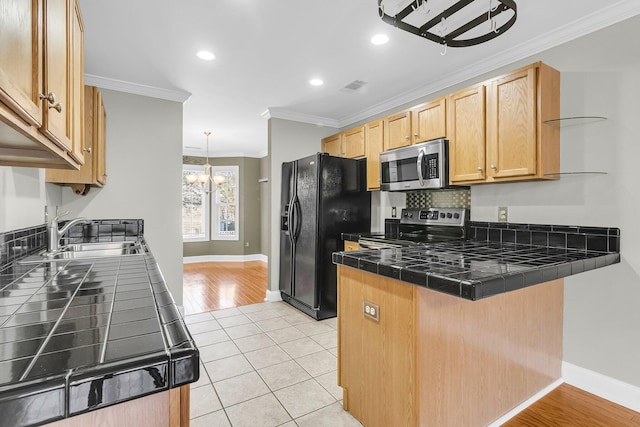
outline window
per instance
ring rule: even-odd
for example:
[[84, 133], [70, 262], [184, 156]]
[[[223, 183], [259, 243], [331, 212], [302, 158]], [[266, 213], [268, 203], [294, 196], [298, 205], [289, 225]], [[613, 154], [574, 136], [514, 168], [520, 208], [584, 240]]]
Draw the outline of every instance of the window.
[[209, 239], [209, 226], [208, 222], [209, 214], [209, 198], [202, 186], [197, 182], [190, 184], [187, 180], [187, 175], [192, 174], [201, 174], [203, 170], [202, 166], [194, 165], [183, 165], [182, 182], [182, 219], [183, 241], [203, 241]]
[[212, 240], [238, 240], [239, 236], [238, 204], [239, 182], [238, 176], [239, 172], [238, 166], [214, 166], [212, 169], [212, 175], [222, 175], [226, 177], [225, 182], [214, 192], [212, 220], [213, 225], [212, 230]]

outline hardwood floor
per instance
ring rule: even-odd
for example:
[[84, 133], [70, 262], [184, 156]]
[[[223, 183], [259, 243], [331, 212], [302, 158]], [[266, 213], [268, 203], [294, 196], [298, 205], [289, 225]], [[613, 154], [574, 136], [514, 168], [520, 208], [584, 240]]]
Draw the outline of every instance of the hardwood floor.
[[267, 287], [267, 276], [268, 272], [267, 263], [260, 261], [251, 261], [247, 262], [212, 262], [183, 264], [183, 302], [186, 315], [262, 302], [265, 298]]
[[565, 383], [561, 385], [502, 426], [507, 427], [519, 427], [524, 426], [529, 427], [552, 426], [563, 427], [567, 426], [594, 427], [640, 427], [640, 414], [624, 407], [608, 401]]

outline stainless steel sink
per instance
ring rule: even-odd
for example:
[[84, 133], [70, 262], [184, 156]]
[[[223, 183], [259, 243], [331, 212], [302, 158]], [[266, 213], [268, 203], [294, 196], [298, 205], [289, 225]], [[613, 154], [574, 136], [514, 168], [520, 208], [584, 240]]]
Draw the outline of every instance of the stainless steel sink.
[[21, 261], [23, 263], [44, 262], [49, 261], [82, 259], [134, 255], [144, 254], [148, 252], [147, 246], [141, 241], [130, 241], [126, 242], [112, 242], [90, 243], [72, 244], [61, 246], [58, 250], [51, 252], [43, 252], [37, 255], [30, 256]]

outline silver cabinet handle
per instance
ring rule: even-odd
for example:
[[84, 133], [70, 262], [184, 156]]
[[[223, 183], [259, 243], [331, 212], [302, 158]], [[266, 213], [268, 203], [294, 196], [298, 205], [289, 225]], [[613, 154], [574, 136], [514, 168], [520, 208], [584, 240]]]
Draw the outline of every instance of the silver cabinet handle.
[[478, 166], [477, 169], [477, 171], [481, 172], [483, 169], [482, 167]]
[[495, 169], [493, 170], [497, 169], [495, 165], [493, 164], [490, 165], [491, 169]]
[[406, 135], [408, 136], [405, 136], [405, 139], [408, 140], [410, 139], [410, 136]]
[[62, 103], [58, 102], [58, 103], [54, 105], [51, 105], [47, 108], [51, 109], [55, 109], [57, 112], [61, 113], [63, 109]]
[[418, 133], [414, 133], [413, 135], [414, 137], [418, 137]]
[[92, 152], [92, 148], [90, 147], [89, 148], [85, 148], [82, 150], [88, 153], [91, 153]]
[[40, 94], [39, 95], [39, 99], [42, 100], [47, 100], [49, 104], [53, 105], [56, 101], [56, 96], [54, 92], [50, 92], [48, 95]]

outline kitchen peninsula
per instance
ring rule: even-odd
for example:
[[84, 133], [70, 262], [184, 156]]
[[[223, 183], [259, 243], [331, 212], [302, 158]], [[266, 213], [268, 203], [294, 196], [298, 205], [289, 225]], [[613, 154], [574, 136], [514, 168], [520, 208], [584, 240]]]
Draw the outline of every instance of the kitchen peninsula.
[[0, 234], [2, 262], [0, 269], [0, 410], [3, 426], [31, 426], [54, 422], [56, 427], [95, 425], [181, 426], [189, 422], [189, 383], [197, 381], [199, 374], [199, 353], [179, 313], [153, 255], [144, 241], [142, 220], [96, 220], [70, 228], [67, 239], [72, 242], [46, 258], [42, 254], [46, 239], [45, 225]]
[[367, 426], [401, 425], [414, 426], [470, 426], [487, 425], [556, 381], [561, 377], [563, 320], [563, 277], [620, 262], [618, 228], [606, 228], [471, 222], [471, 240], [421, 245], [402, 248], [335, 253], [333, 258], [338, 267], [338, 378], [344, 392], [344, 408]]

